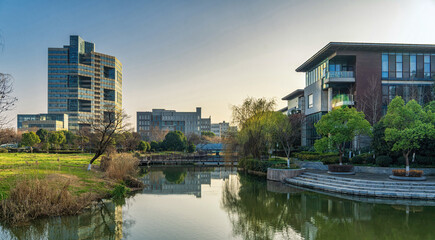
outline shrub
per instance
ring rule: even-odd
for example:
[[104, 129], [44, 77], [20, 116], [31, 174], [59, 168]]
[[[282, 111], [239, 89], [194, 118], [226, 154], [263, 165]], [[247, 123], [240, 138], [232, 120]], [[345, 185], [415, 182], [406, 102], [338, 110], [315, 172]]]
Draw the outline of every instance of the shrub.
[[330, 157], [335, 157], [339, 155], [336, 153], [326, 153], [308, 152], [300, 152], [298, 153], [294, 153], [294, 156], [300, 160], [313, 161], [322, 161], [322, 159]]
[[435, 157], [425, 156], [423, 156], [417, 155], [415, 159], [415, 161], [417, 164], [426, 165], [435, 165]]
[[137, 173], [139, 162], [140, 161], [131, 154], [126, 153], [122, 153], [120, 154], [111, 154], [107, 164], [108, 165], [105, 171], [108, 177], [113, 179], [122, 180], [123, 180], [130, 176], [135, 176]]
[[330, 164], [332, 165], [328, 165], [328, 170], [331, 172], [352, 172], [354, 167], [351, 165], [346, 165]]
[[351, 163], [354, 164], [364, 164], [365, 162], [365, 158], [359, 155], [357, 156], [356, 156], [351, 159]]
[[378, 156], [376, 159], [376, 164], [379, 166], [383, 167], [387, 167], [391, 165], [393, 161], [391, 157], [387, 156]]
[[[395, 169], [392, 171], [394, 176], [406, 177], [406, 170], [404, 169]], [[409, 176], [407, 177], [419, 177], [423, 176], [423, 171], [419, 170], [410, 170], [409, 172]]]
[[47, 180], [41, 180], [37, 179], [26, 179], [18, 181], [15, 187], [10, 192], [9, 198], [3, 200], [0, 204], [0, 220], [13, 224], [15, 223], [27, 221], [45, 216], [76, 214], [89, 204], [89, 196], [78, 197], [71, 194], [68, 190], [70, 183], [69, 181], [63, 182], [50, 182]]
[[8, 150], [5, 148], [0, 148], [0, 153], [8, 153]]
[[335, 164], [339, 162], [339, 157], [337, 156], [329, 156], [331, 157], [326, 157], [321, 160], [322, 163], [327, 165], [330, 164]]

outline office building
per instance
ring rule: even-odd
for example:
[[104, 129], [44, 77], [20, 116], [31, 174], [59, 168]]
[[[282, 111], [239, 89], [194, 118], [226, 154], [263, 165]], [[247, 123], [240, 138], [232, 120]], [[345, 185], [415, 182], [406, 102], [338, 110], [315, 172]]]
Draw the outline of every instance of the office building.
[[321, 116], [336, 107], [345, 106], [353, 106], [364, 112], [368, 120], [373, 123], [386, 113], [387, 107], [391, 100], [399, 94], [406, 102], [414, 98], [421, 106], [433, 99], [433, 87], [435, 75], [435, 45], [411, 44], [367, 43], [353, 43], [331, 42], [320, 50], [295, 70], [305, 73], [304, 106], [305, 123], [303, 127], [302, 140], [302, 146], [312, 146], [315, 140], [319, 138], [314, 127], [314, 123], [320, 120]]
[[148, 140], [153, 140], [153, 134], [157, 131], [174, 131], [178, 130], [182, 132], [186, 135], [193, 134], [201, 134], [201, 108], [197, 107], [195, 112], [177, 112], [174, 110], [154, 109], [150, 112], [137, 112], [137, 130], [143, 139]]
[[68, 130], [68, 114], [17, 114], [17, 130], [25, 132], [26, 131], [36, 131], [40, 129], [45, 129], [49, 131], [53, 131]]
[[69, 118], [69, 130], [76, 131], [80, 128], [88, 125], [91, 120], [96, 119], [103, 119], [109, 115], [122, 109], [122, 64], [116, 57], [101, 53], [95, 52], [95, 44], [90, 42], [85, 41], [79, 36], [74, 35], [70, 37], [70, 45], [66, 45], [60, 48], [48, 48], [48, 113], [57, 114], [68, 114]]
[[200, 130], [201, 128], [201, 133], [204, 132], [210, 132], [211, 130], [211, 117], [207, 118], [201, 118], [201, 123]]
[[224, 137], [229, 131], [237, 131], [237, 128], [234, 126], [229, 126], [231, 125], [227, 122], [223, 121], [224, 122], [216, 123], [211, 124], [211, 132], [213, 132], [216, 136], [220, 137]]

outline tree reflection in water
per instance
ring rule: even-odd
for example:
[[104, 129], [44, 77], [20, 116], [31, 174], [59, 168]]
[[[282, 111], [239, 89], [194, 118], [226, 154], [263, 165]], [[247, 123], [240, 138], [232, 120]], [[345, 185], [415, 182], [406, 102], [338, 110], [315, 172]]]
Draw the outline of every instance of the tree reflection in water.
[[100, 202], [98, 207], [94, 207], [90, 210], [76, 216], [72, 216], [52, 217], [40, 219], [33, 221], [29, 224], [11, 227], [1, 226], [0, 239], [27, 239], [31, 240], [35, 239], [111, 239], [116, 240], [126, 238], [128, 235], [128, 230], [134, 223], [134, 221], [123, 219], [122, 212], [122, 206], [109, 202]]
[[223, 209], [227, 212], [233, 227], [233, 234], [246, 239], [334, 239], [434, 239], [435, 207], [431, 206], [417, 207], [382, 204], [378, 204], [349, 200], [307, 191], [295, 190], [295, 188], [280, 189], [284, 184], [276, 183], [280, 188], [251, 176], [239, 174], [238, 181], [226, 181], [223, 188], [223, 193], [221, 202]]
[[186, 169], [182, 168], [167, 168], [163, 170], [163, 174], [165, 175], [165, 179], [169, 182], [171, 183], [178, 184], [183, 183], [187, 173]]

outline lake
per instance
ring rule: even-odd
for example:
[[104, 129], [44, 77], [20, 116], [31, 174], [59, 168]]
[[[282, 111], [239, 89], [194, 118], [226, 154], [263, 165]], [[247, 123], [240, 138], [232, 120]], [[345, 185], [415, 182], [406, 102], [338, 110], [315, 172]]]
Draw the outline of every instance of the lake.
[[190, 167], [171, 166], [143, 168], [144, 175], [142, 179], [146, 186], [144, 190], [120, 202], [105, 201], [96, 207], [77, 216], [54, 217], [37, 220], [28, 225], [14, 228], [0, 225], [0, 239], [172, 239], [390, 239], [435, 239], [435, 202], [407, 202], [400, 204], [389, 201], [370, 199], [351, 199], [301, 189], [244, 174], [231, 167]]

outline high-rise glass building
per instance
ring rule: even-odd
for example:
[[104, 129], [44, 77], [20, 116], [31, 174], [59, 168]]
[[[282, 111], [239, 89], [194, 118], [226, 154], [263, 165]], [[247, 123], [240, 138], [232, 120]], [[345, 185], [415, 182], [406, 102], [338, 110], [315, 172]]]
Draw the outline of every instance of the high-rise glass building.
[[122, 109], [122, 63], [115, 57], [101, 53], [95, 52], [95, 44], [90, 42], [84, 41], [80, 36], [72, 35], [70, 38], [70, 45], [66, 45], [61, 48], [48, 48], [48, 113], [59, 113], [68, 114], [69, 118], [69, 130], [76, 131], [89, 123], [89, 119], [102, 119], [109, 114]]

